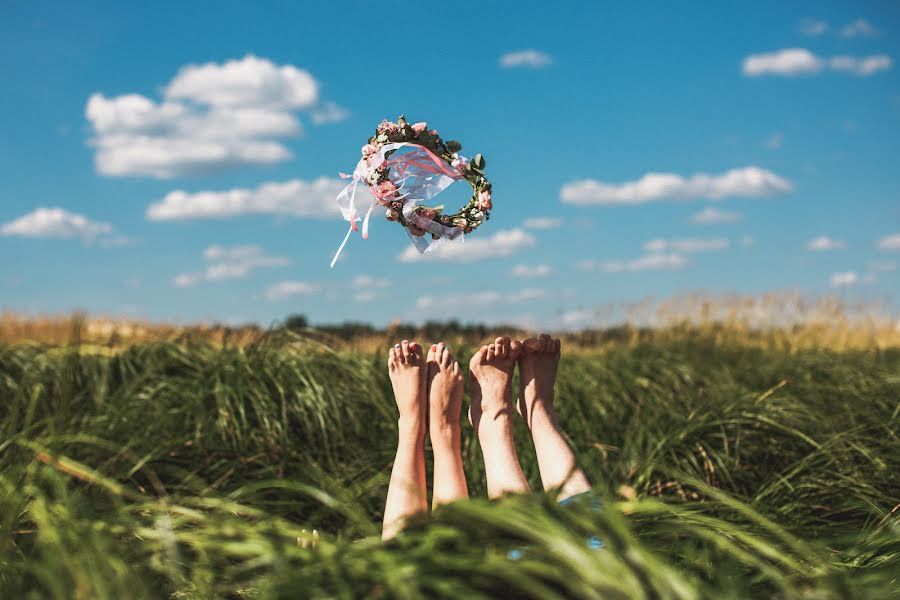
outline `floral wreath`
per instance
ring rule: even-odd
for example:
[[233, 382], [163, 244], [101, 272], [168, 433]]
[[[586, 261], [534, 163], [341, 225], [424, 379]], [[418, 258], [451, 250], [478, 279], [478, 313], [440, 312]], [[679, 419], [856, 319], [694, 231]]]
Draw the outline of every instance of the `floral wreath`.
[[[352, 232], [358, 230], [357, 222], [363, 220], [362, 237], [368, 240], [368, 223], [370, 215], [376, 206], [386, 207], [386, 219], [402, 224], [418, 251], [425, 253], [438, 245], [472, 232], [488, 219], [492, 208], [491, 185], [484, 174], [485, 160], [480, 153], [470, 160], [459, 154], [461, 144], [454, 140], [444, 142], [436, 130], [429, 130], [425, 121], [410, 125], [401, 114], [396, 123], [384, 119], [377, 127], [375, 133], [361, 149], [362, 157], [352, 175], [341, 173], [341, 177], [353, 180], [338, 196], [337, 201], [345, 220], [350, 221], [350, 227], [331, 264], [333, 266]], [[446, 213], [443, 205], [429, 206], [420, 203], [433, 198], [452, 183], [464, 179], [474, 188], [471, 199], [455, 213]], [[363, 218], [356, 206], [356, 188], [361, 181], [366, 183], [373, 197]], [[426, 240], [425, 233], [430, 233], [431, 243]]]

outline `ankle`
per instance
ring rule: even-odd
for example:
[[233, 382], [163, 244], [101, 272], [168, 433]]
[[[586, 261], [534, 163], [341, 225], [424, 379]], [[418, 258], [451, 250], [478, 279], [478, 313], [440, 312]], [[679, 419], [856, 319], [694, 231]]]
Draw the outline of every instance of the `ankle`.
[[398, 432], [400, 441], [408, 441], [423, 442], [426, 430], [424, 419], [418, 415], [402, 415], [398, 421]]

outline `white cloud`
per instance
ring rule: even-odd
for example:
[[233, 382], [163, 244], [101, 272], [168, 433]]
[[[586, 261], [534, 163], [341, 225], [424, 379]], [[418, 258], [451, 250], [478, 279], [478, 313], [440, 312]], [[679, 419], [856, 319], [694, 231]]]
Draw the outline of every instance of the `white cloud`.
[[216, 245], [207, 248], [202, 255], [207, 264], [205, 270], [201, 272], [178, 274], [172, 282], [178, 287], [185, 287], [204, 282], [212, 282], [230, 279], [237, 279], [246, 278], [254, 269], [285, 266], [291, 263], [287, 257], [268, 256], [260, 246], [250, 245], [227, 247]]
[[248, 55], [239, 60], [184, 66], [164, 88], [162, 100], [157, 101], [139, 94], [128, 94], [108, 97], [99, 92], [91, 95], [84, 110], [94, 134], [89, 143], [96, 148], [95, 165], [98, 172], [108, 176], [148, 176], [163, 179], [184, 175], [217, 171], [233, 166], [273, 164], [291, 158], [291, 153], [281, 140], [299, 135], [302, 128], [296, 113], [302, 110], [312, 111], [313, 120], [334, 120], [335, 113], [333, 104], [318, 104], [318, 85], [309, 73], [290, 65], [279, 66], [266, 59]]
[[376, 278], [369, 275], [357, 275], [351, 282], [351, 287], [358, 289], [385, 289], [391, 286], [391, 281], [386, 278]]
[[553, 229], [561, 227], [564, 221], [560, 218], [552, 217], [536, 217], [523, 220], [523, 227], [530, 229], [541, 230]]
[[833, 288], [847, 287], [855, 284], [859, 279], [857, 273], [850, 271], [845, 272], [839, 272], [832, 274], [829, 284]]
[[71, 213], [61, 208], [47, 208], [41, 207], [25, 215], [7, 223], [0, 225], [0, 235], [36, 238], [47, 238], [68, 239], [79, 238], [86, 243], [91, 243], [100, 236], [112, 234], [113, 230], [111, 223], [93, 221], [82, 215]]
[[512, 270], [512, 274], [517, 277], [534, 278], [548, 276], [551, 272], [550, 266], [545, 264], [533, 265], [518, 264]]
[[819, 57], [806, 49], [798, 48], [788, 48], [769, 53], [763, 53], [751, 55], [745, 58], [743, 64], [743, 72], [745, 76], [753, 77], [766, 75], [793, 76], [818, 73], [827, 68], [832, 71], [849, 73], [859, 76], [867, 76], [892, 67], [892, 59], [885, 54], [862, 57], [857, 57], [842, 55], [829, 58]]
[[874, 55], [860, 58], [844, 55], [832, 57], [829, 61], [829, 68], [834, 71], [847, 72], [859, 76], [867, 76], [888, 69], [892, 66], [892, 59], [886, 55]]
[[851, 38], [859, 36], [872, 36], [877, 33], [874, 27], [869, 22], [861, 18], [859, 18], [843, 26], [840, 31], [840, 36], [846, 38]]
[[772, 150], [776, 150], [780, 148], [783, 144], [784, 138], [784, 134], [781, 132], [776, 132], [770, 135], [766, 141], [766, 147]]
[[707, 225], [736, 222], [742, 219], [742, 214], [738, 212], [725, 211], [717, 209], [713, 207], [708, 207], [694, 214], [691, 218], [692, 222], [699, 224]]
[[310, 114], [312, 121], [315, 125], [320, 125], [342, 121], [347, 119], [350, 115], [349, 111], [339, 106], [335, 102], [328, 101], [313, 109]]
[[768, 196], [790, 192], [793, 188], [790, 182], [770, 171], [754, 166], [729, 170], [721, 175], [695, 174], [687, 178], [671, 173], [647, 173], [637, 180], [618, 184], [591, 180], [577, 180], [564, 185], [561, 191], [561, 199], [564, 203], [584, 205], [640, 204], [655, 201], [674, 199], [703, 198], [715, 200], [727, 197], [749, 197]]
[[170, 192], [160, 201], [149, 206], [146, 212], [147, 218], [154, 221], [200, 219], [220, 219], [252, 214], [279, 215], [310, 218], [330, 218], [341, 214], [334, 198], [346, 184], [337, 179], [321, 177], [309, 182], [298, 179], [281, 182], [267, 182], [254, 189], [237, 188], [221, 191], [203, 191], [194, 193], [178, 190]]
[[821, 59], [808, 50], [800, 48], [788, 48], [769, 53], [763, 53], [751, 55], [745, 58], [743, 62], [743, 75], [748, 76], [757, 76], [770, 74], [788, 76], [820, 72], [823, 67]]
[[868, 267], [874, 271], [883, 272], [890, 272], [895, 271], [897, 267], [897, 263], [894, 261], [871, 261]]
[[416, 248], [412, 246], [407, 247], [398, 257], [398, 261], [405, 262], [441, 261], [466, 263], [495, 258], [509, 257], [524, 249], [534, 246], [536, 240], [532, 235], [521, 229], [499, 230], [490, 237], [469, 236], [465, 238], [444, 244], [432, 251], [420, 254]]
[[269, 287], [264, 291], [263, 295], [268, 301], [275, 302], [282, 301], [290, 298], [296, 296], [317, 294], [321, 291], [321, 287], [312, 283], [300, 281], [283, 281]]
[[526, 49], [519, 51], [509, 52], [502, 55], [499, 60], [500, 66], [507, 68], [526, 67], [535, 69], [545, 67], [552, 63], [551, 57], [546, 53], [533, 49]]
[[878, 249], [883, 250], [900, 250], [900, 233], [896, 233], [884, 237], [880, 239], [877, 243]]
[[846, 246], [845, 242], [833, 239], [827, 236], [820, 236], [810, 240], [807, 244], [807, 249], [811, 251], [825, 251], [841, 249], [845, 248]]
[[651, 253], [632, 260], [598, 262], [590, 260], [584, 260], [577, 263], [576, 269], [589, 271], [598, 270], [610, 273], [651, 270], [679, 270], [687, 266], [688, 262], [684, 256], [676, 253]]
[[377, 293], [371, 290], [366, 290], [357, 292], [353, 296], [354, 300], [358, 302], [370, 302], [376, 299]]
[[654, 253], [660, 253], [668, 251], [679, 253], [693, 253], [722, 250], [728, 248], [730, 244], [728, 240], [723, 238], [703, 239], [676, 239], [668, 240], [657, 238], [646, 242], [643, 247], [643, 251]]
[[809, 18], [806, 18], [800, 21], [798, 28], [801, 34], [813, 37], [821, 35], [827, 32], [829, 28], [828, 24], [826, 21]]
[[512, 304], [519, 304], [545, 297], [545, 290], [533, 288], [526, 288], [512, 292], [485, 291], [463, 294], [426, 295], [419, 298], [416, 303], [416, 309], [421, 310], [427, 310], [444, 313], [454, 313], [459, 311], [461, 306], [470, 309], [487, 309], [494, 308], [501, 312], [505, 306]]

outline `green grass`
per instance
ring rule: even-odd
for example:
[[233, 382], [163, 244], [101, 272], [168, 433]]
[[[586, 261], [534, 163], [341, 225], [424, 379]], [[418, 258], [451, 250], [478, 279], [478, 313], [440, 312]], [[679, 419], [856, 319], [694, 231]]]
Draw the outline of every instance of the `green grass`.
[[[309, 339], [281, 334], [242, 348], [223, 348], [186, 341], [136, 345], [115, 353], [82, 347], [0, 346], [0, 598], [324, 598], [329, 597], [718, 598], [729, 597], [900, 598], [900, 442], [900, 354], [897, 350], [792, 352], [712, 339], [687, 331], [684, 335], [600, 352], [583, 351], [563, 356], [557, 390], [560, 420], [604, 507], [594, 511], [590, 499], [563, 508], [546, 494], [455, 503], [421, 519], [391, 543], [377, 539], [396, 437], [396, 415], [382, 355], [339, 352]], [[485, 483], [479, 448], [466, 425], [462, 449], [472, 496], [485, 497]], [[533, 450], [522, 426], [516, 433], [523, 467], [534, 489], [541, 489]], [[607, 548], [592, 551], [585, 540], [600, 535]]]

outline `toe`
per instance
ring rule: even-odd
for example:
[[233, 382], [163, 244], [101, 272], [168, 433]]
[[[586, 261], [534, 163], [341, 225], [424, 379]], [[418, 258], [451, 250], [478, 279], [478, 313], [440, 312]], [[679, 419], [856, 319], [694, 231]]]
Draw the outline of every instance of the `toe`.
[[541, 345], [541, 351], [552, 351], [552, 339], [550, 335], [543, 332], [539, 337]]
[[429, 349], [428, 354], [427, 352], [426, 362], [430, 363], [439, 361], [440, 357], [440, 353], [437, 350], [437, 345], [432, 344]]
[[523, 343], [524, 350], [528, 352], [536, 352], [540, 350], [542, 345], [538, 339], [532, 338], [527, 338]]
[[393, 372], [396, 368], [398, 360], [397, 354], [395, 348], [392, 347], [389, 351], [388, 360], [388, 365], [389, 371]]
[[494, 361], [495, 355], [495, 349], [496, 345], [492, 344], [487, 347], [487, 351], [485, 359], [489, 363]]
[[409, 342], [406, 340], [402, 340], [401, 345], [400, 352], [401, 362], [404, 364], [410, 364], [410, 357]]
[[559, 353], [561, 349], [561, 340], [557, 338], [552, 340], [552, 353]]
[[440, 353], [438, 358], [441, 365], [444, 369], [448, 368], [452, 359], [452, 355], [449, 349], [441, 342], [438, 347]]
[[509, 345], [509, 357], [514, 360], [518, 358], [521, 352], [522, 348], [522, 344], [517, 340], [512, 340]]
[[409, 343], [410, 360], [411, 364], [423, 364], [424, 355], [422, 347], [418, 343], [413, 341]]
[[486, 353], [488, 347], [485, 345], [475, 352], [471, 358], [469, 363], [470, 369], [485, 362]]

